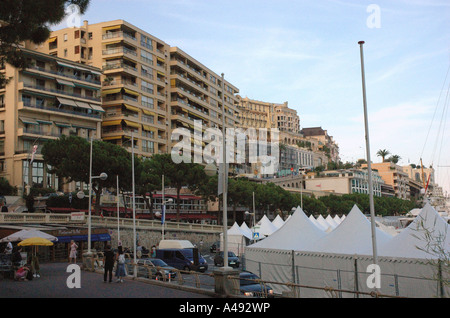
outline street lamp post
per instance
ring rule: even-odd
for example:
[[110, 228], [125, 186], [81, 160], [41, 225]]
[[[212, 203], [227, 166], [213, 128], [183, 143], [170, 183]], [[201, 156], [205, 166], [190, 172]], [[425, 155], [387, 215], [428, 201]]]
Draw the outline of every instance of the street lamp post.
[[91, 222], [92, 224], [91, 217], [91, 203], [92, 183], [92, 179], [96, 179], [98, 178], [102, 180], [106, 180], [107, 178], [107, 174], [103, 172], [98, 176], [92, 176], [92, 156], [93, 140], [91, 137], [90, 144], [90, 161], [89, 182], [89, 204], [88, 213], [89, 211], [88, 220], [88, 254], [91, 254]]
[[362, 80], [363, 103], [364, 111], [365, 134], [366, 138], [366, 148], [367, 158], [368, 172], [369, 194], [369, 201], [371, 220], [372, 243], [373, 257], [374, 265], [378, 265], [377, 255], [376, 232], [374, 205], [373, 193], [372, 174], [370, 148], [369, 136], [368, 121], [366, 94], [365, 78], [364, 63], [363, 44], [366, 42], [362, 41], [359, 41], [360, 49], [361, 68]]

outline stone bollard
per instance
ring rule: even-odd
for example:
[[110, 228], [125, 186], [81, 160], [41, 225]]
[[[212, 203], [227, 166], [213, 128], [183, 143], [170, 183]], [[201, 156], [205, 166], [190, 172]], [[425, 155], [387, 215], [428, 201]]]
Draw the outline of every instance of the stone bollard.
[[[215, 283], [215, 292], [220, 295], [224, 297], [231, 297], [234, 295], [239, 295], [240, 284], [239, 281], [239, 271], [231, 269], [230, 267], [223, 267], [214, 271], [213, 271]], [[231, 276], [236, 278], [228, 278]]]
[[94, 260], [94, 253], [89, 253], [87, 252], [82, 254], [83, 260], [83, 269], [90, 271], [95, 271]]

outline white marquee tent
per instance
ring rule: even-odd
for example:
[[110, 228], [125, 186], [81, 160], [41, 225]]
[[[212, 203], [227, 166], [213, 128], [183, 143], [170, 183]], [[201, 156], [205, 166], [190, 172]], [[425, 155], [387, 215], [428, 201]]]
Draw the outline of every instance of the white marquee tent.
[[265, 248], [289, 250], [303, 250], [319, 239], [326, 235], [326, 233], [315, 226], [299, 206], [289, 219], [289, 220], [278, 230], [268, 237], [254, 244], [250, 245], [250, 247], [259, 248]]
[[[264, 280], [283, 283], [294, 283], [307, 286], [324, 287], [365, 292], [374, 291], [367, 286], [367, 267], [373, 263], [372, 252], [372, 234], [370, 222], [355, 205], [337, 228], [327, 234], [315, 226], [313, 220], [300, 213], [294, 213], [291, 218], [294, 222], [286, 221], [285, 225], [263, 241], [246, 247], [245, 253], [246, 261], [246, 270], [256, 273]], [[437, 266], [427, 253], [421, 253], [417, 247], [425, 248], [429, 236], [441, 243], [444, 253], [448, 254], [450, 250], [449, 226], [431, 206], [427, 205], [413, 223], [399, 234], [393, 237], [376, 227], [378, 262], [381, 274], [381, 283], [380, 294], [409, 297], [441, 297], [450, 295], [450, 287], [439, 283], [435, 280], [437, 270], [447, 280], [449, 275]], [[331, 295], [322, 289], [298, 288], [302, 297], [330, 297]], [[278, 293], [290, 291], [289, 287], [271, 283], [272, 288]], [[356, 297], [351, 293], [340, 293], [341, 297]], [[418, 231], [418, 225], [428, 229], [427, 231]]]
[[[329, 253], [368, 255], [372, 255], [372, 235], [370, 222], [363, 214], [355, 204], [344, 221], [326, 236], [317, 242], [310, 251]], [[376, 238], [378, 246], [385, 243], [393, 237], [377, 228], [376, 229]]]
[[379, 255], [383, 256], [413, 258], [436, 259], [443, 256], [442, 253], [450, 254], [450, 226], [428, 202], [411, 224], [391, 240], [379, 247]]
[[252, 237], [252, 230], [250, 230], [250, 229], [245, 222], [243, 222], [240, 227], [243, 232], [245, 235], [247, 237], [251, 239]]
[[[228, 229], [227, 233], [228, 251], [234, 252], [237, 255], [241, 255], [244, 253], [244, 249], [247, 244], [247, 239], [251, 239], [251, 235], [249, 238], [247, 235], [239, 226], [236, 222], [235, 222], [232, 227]], [[220, 246], [224, 247], [223, 242], [223, 233], [221, 233], [220, 236]]]
[[281, 215], [277, 215], [277, 216], [272, 222], [273, 225], [278, 229], [282, 227], [285, 223], [285, 221], [279, 216]]
[[259, 233], [259, 237], [262, 238], [269, 236], [276, 231], [277, 231], [277, 229], [267, 217], [265, 214], [260, 220], [261, 221], [257, 222], [253, 229], [255, 233]]

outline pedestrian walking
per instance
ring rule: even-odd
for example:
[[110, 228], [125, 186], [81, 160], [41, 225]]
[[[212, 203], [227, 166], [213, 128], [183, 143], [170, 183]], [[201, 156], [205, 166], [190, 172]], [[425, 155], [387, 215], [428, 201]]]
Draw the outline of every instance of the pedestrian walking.
[[6, 247], [4, 251], [4, 253], [9, 255], [12, 254], [13, 248], [12, 243], [10, 242], [8, 242]]
[[116, 271], [117, 283], [122, 282], [123, 282], [123, 277], [127, 276], [126, 275], [125, 266], [125, 257], [122, 245], [119, 242], [117, 257], [117, 267]]
[[0, 203], [1, 208], [1, 212], [8, 212], [8, 208], [3, 200], [1, 200]]
[[103, 263], [104, 269], [104, 282], [106, 283], [109, 275], [109, 281], [111, 284], [112, 280], [112, 274], [115, 260], [115, 256], [110, 245], [107, 245], [105, 250], [104, 253]]
[[73, 261], [74, 265], [76, 263], [77, 251], [78, 246], [72, 239], [70, 244], [69, 251], [69, 262]]

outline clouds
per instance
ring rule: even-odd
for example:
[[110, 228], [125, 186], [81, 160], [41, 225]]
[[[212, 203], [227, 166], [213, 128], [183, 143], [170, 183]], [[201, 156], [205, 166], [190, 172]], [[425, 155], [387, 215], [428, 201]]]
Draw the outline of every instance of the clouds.
[[[244, 1], [168, 0], [161, 1], [151, 0], [109, 1], [107, 6], [104, 1], [94, 0], [84, 18], [91, 23], [122, 18], [173, 46], [177, 46], [218, 74], [223, 72], [228, 80], [240, 89], [240, 95], [254, 99], [277, 103], [288, 102], [300, 115], [302, 127], [321, 126], [331, 134], [338, 143], [343, 157], [361, 158], [365, 149], [360, 60], [358, 41], [365, 40], [364, 47], [370, 134], [372, 155], [379, 149], [389, 149], [392, 153], [400, 155], [405, 163], [419, 160], [445, 74], [449, 64], [450, 14], [448, 1], [428, 0], [376, 1], [381, 10], [381, 28], [368, 28], [366, 22], [371, 13], [366, 10], [373, 1], [330, 0], [326, 1], [248, 0]], [[450, 161], [448, 150], [441, 155], [442, 161]]]

